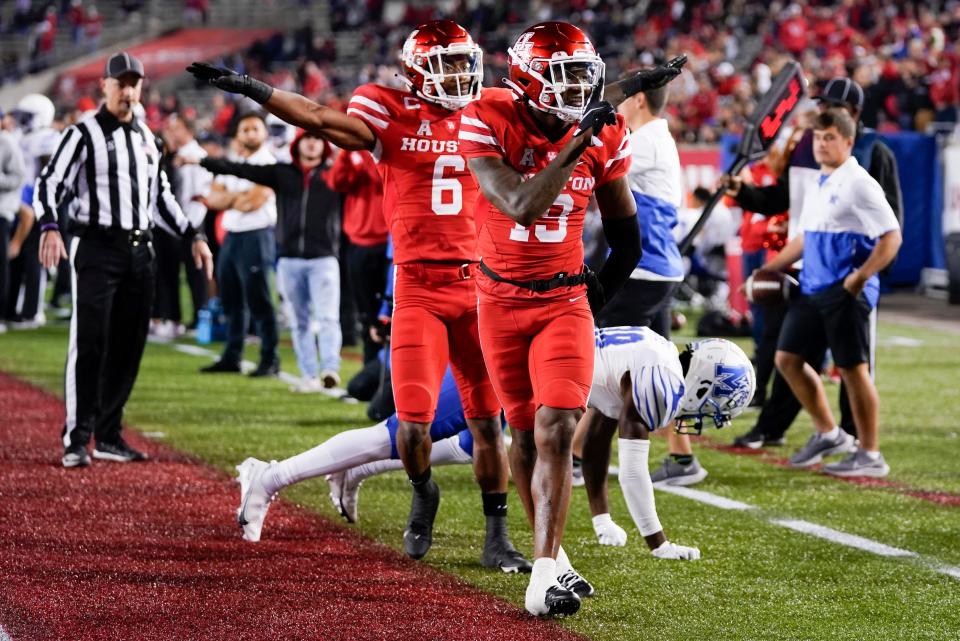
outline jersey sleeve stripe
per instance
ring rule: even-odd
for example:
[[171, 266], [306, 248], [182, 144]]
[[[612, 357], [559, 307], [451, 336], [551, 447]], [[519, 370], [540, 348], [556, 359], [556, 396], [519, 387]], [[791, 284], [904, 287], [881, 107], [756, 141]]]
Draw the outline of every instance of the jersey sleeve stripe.
[[628, 146], [626, 149], [622, 149], [616, 156], [609, 160], [605, 164], [605, 168], [609, 167], [616, 162], [626, 157], [631, 155], [631, 150]]
[[354, 103], [364, 106], [372, 110], [380, 113], [389, 117], [390, 113], [385, 106], [377, 102], [363, 96], [355, 95], [349, 100], [351, 106]]
[[462, 140], [466, 140], [486, 144], [497, 148], [498, 150], [500, 147], [498, 141], [492, 136], [478, 134], [472, 132], [461, 130], [458, 137]]
[[373, 125], [379, 129], [384, 130], [388, 127], [389, 123], [386, 121], [358, 109], [352, 107], [347, 109], [347, 113], [359, 117], [369, 124]]
[[461, 124], [464, 124], [478, 128], [483, 130], [490, 131], [490, 128], [482, 121], [478, 119], [463, 115], [461, 118]]

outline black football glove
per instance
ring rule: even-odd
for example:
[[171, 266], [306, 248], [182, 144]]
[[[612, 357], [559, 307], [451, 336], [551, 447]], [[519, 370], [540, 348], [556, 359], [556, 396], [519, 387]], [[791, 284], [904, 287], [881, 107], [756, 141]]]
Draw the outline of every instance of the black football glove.
[[626, 96], [632, 96], [638, 93], [661, 88], [680, 75], [682, 68], [687, 63], [687, 56], [683, 54], [655, 68], [641, 71], [618, 83]]
[[596, 317], [607, 302], [603, 287], [596, 272], [584, 264], [584, 272], [586, 276], [587, 296], [588, 301], [592, 314]]
[[232, 70], [201, 62], [195, 62], [185, 69], [198, 80], [227, 92], [241, 94], [248, 97], [261, 104], [267, 103], [273, 92], [273, 88], [265, 83], [247, 75], [242, 75]]
[[592, 129], [592, 135], [596, 136], [604, 126], [616, 124], [616, 110], [608, 101], [596, 101], [589, 104], [574, 133], [574, 136], [578, 136], [587, 131]]

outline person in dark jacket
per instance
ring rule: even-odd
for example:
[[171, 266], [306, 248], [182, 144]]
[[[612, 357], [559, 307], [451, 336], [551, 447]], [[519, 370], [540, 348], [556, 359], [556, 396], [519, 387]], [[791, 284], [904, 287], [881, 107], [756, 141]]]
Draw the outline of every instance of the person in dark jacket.
[[[332, 148], [322, 139], [300, 131], [291, 144], [292, 163], [265, 165], [243, 164], [207, 157], [198, 163], [213, 174], [229, 174], [272, 188], [276, 194], [277, 204], [278, 283], [293, 318], [293, 342], [303, 380], [291, 390], [301, 392], [316, 392], [339, 385], [340, 353], [342, 338], [339, 320], [340, 279], [339, 252], [341, 198], [328, 185], [328, 171], [332, 161]], [[315, 336], [314, 326], [319, 328], [319, 337]]]
[[[790, 215], [788, 236], [792, 238], [799, 225], [799, 217], [808, 188], [816, 185], [820, 170], [813, 157], [813, 133], [807, 130], [790, 155], [788, 168], [774, 185], [759, 187], [745, 184], [737, 177], [724, 176], [729, 195], [745, 210], [772, 216], [789, 208]], [[881, 141], [875, 131], [865, 127], [860, 120], [864, 104], [864, 93], [859, 84], [847, 78], [831, 79], [817, 98], [822, 110], [832, 107], [843, 107], [858, 125], [852, 154], [857, 160], [880, 185], [902, 229], [903, 225], [903, 203], [895, 156], [891, 149]], [[771, 391], [754, 427], [747, 433], [734, 439], [734, 445], [752, 448], [782, 444], [784, 435], [802, 408], [782, 376], [778, 373], [774, 375]], [[765, 310], [764, 338], [776, 342], [787, 309]], [[845, 388], [842, 384], [840, 397], [841, 417], [840, 427], [850, 434], [857, 435]], [[808, 363], [819, 372], [823, 364], [826, 346], [814, 346], [805, 356]], [[871, 372], [876, 362], [871, 357]], [[766, 350], [772, 359], [773, 350]]]

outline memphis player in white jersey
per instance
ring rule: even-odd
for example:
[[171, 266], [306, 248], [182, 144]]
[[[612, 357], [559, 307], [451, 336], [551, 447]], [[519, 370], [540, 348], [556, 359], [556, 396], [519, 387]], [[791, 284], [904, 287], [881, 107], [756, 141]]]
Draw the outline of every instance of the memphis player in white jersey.
[[631, 516], [654, 556], [658, 558], [695, 560], [700, 557], [699, 549], [672, 544], [666, 538], [656, 512], [652, 483], [648, 468], [649, 433], [668, 426], [676, 420], [678, 430], [699, 432], [705, 420], [721, 428], [747, 406], [755, 390], [755, 375], [751, 362], [739, 347], [727, 340], [716, 338], [694, 341], [680, 353], [674, 344], [647, 327], [611, 327], [595, 330], [595, 372], [587, 410], [577, 429], [586, 431], [583, 449], [583, 472], [595, 530], [600, 544], [624, 546], [627, 539], [626, 532], [611, 519], [607, 499], [607, 478], [612, 438], [619, 428], [619, 482]]
[[[611, 440], [619, 425], [620, 482], [628, 507], [640, 532], [656, 558], [696, 560], [700, 557], [699, 549], [673, 544], [667, 540], [657, 516], [648, 466], [649, 432], [668, 426], [675, 420], [683, 428], [699, 430], [706, 419], [718, 427], [724, 426], [750, 402], [755, 389], [754, 371], [748, 358], [738, 346], [724, 339], [703, 339], [690, 344], [682, 352], [671, 342], [646, 327], [614, 327], [595, 330], [594, 373], [587, 411], [577, 427], [586, 431], [584, 470], [594, 525], [600, 544], [621, 546], [626, 544], [627, 533], [610, 519], [606, 482]], [[361, 482], [369, 476], [401, 468], [398, 461], [385, 460], [358, 466], [336, 476], [331, 486], [334, 503], [349, 521], [357, 521], [357, 496]], [[470, 454], [454, 445], [455, 439], [448, 439], [451, 443], [439, 450], [445, 452], [445, 463], [468, 462]]]

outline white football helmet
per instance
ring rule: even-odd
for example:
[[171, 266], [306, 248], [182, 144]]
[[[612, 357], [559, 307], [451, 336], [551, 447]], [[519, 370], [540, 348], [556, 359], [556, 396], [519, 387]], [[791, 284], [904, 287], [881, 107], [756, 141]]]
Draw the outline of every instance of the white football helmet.
[[28, 94], [21, 99], [12, 113], [18, 122], [20, 129], [26, 133], [39, 129], [48, 128], [52, 125], [55, 115], [55, 107], [49, 98], [41, 94]]
[[700, 434], [705, 418], [712, 419], [715, 427], [721, 428], [729, 424], [751, 401], [757, 385], [753, 365], [742, 349], [731, 341], [719, 338], [709, 338], [690, 343], [680, 356], [685, 372], [685, 388], [676, 417], [676, 431], [683, 434]]

